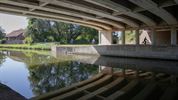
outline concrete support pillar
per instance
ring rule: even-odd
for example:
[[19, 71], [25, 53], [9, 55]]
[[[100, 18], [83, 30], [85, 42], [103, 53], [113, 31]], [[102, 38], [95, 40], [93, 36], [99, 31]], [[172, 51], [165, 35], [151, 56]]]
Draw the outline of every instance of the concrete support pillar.
[[101, 30], [103, 31], [99, 31], [99, 44], [102, 45], [111, 45], [112, 43], [112, 31], [107, 31]]
[[151, 30], [151, 43], [152, 45], [156, 45], [156, 31], [153, 27]]
[[101, 32], [99, 31], [98, 36], [99, 40], [98, 38], [98, 44], [101, 44]]
[[124, 45], [125, 45], [125, 31], [124, 29], [121, 33], [121, 42], [122, 40], [121, 44]]
[[140, 41], [139, 35], [140, 37], [139, 29], [137, 29], [135, 34], [136, 38], [135, 36], [136, 41], [136, 45], [139, 45]]
[[177, 45], [177, 32], [175, 27], [172, 27], [171, 30], [171, 45]]

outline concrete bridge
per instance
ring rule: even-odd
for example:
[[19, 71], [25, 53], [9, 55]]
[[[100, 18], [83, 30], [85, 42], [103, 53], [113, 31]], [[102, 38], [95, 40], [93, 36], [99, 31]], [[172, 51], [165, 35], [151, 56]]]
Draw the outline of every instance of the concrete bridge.
[[[149, 51], [144, 51], [143, 47], [137, 49], [143, 51], [143, 53], [150, 55], [159, 55], [159, 53], [148, 53], [152, 51], [152, 45], [155, 49], [158, 45], [165, 45], [172, 50], [176, 50], [178, 42], [177, 40], [178, 38], [177, 32], [178, 28], [178, 0], [0, 0], [0, 12], [3, 13], [13, 14], [23, 16], [33, 17], [58, 21], [75, 24], [91, 27], [97, 29], [99, 32], [99, 41], [100, 45], [106, 45], [103, 47], [109, 47], [112, 43], [112, 32], [118, 31], [122, 31], [122, 45], [126, 45], [125, 38], [126, 38], [125, 33], [127, 31], [135, 31], [135, 44], [137, 47], [140, 46], [140, 40], [139, 36], [141, 31], [139, 30], [144, 30], [150, 33], [151, 46], [146, 49], [151, 50]], [[178, 59], [178, 53], [171, 53], [169, 49], [165, 57], [168, 55], [175, 55], [174, 59]], [[125, 49], [133, 48], [133, 46], [131, 47], [126, 46]], [[122, 48], [123, 46], [118, 45], [118, 48]], [[126, 53], [129, 54], [129, 51], [126, 50]], [[130, 54], [126, 56], [131, 56]], [[160, 58], [159, 56], [155, 58]], [[119, 56], [121, 55], [115, 54]]]

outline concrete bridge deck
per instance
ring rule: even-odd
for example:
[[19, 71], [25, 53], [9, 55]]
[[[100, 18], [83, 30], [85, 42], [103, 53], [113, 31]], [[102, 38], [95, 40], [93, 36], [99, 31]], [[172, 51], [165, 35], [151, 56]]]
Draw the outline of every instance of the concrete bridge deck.
[[64, 88], [36, 97], [32, 98], [32, 100], [177, 100], [178, 98], [177, 93], [178, 95], [178, 87], [176, 79], [176, 77], [166, 74], [140, 71], [128, 70], [124, 70], [117, 72], [108, 74], [106, 69], [100, 73], [93, 77], [89, 79], [73, 85], [68, 87]]

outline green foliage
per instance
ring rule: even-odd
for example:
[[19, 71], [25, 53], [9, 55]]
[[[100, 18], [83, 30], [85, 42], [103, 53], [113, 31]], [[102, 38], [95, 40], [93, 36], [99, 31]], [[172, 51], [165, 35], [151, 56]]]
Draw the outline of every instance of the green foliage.
[[0, 53], [0, 67], [5, 61], [6, 56], [2, 53]]
[[57, 89], [62, 89], [60, 88], [66, 87], [79, 82], [87, 79], [91, 76], [97, 73], [97, 66], [95, 65], [88, 65], [77, 62], [67, 61], [66, 62], [52, 63], [44, 64], [40, 65], [30, 66], [28, 67], [29, 71], [30, 74], [29, 79], [31, 83], [31, 87], [33, 88], [33, 93], [37, 95], [43, 94], [48, 92], [53, 91]]
[[24, 43], [32, 45], [31, 44], [33, 43], [33, 39], [30, 37], [26, 37], [24, 41]]
[[54, 37], [52, 36], [48, 36], [50, 37], [47, 37], [50, 42], [53, 42], [54, 41]]
[[94, 39], [97, 41], [98, 39], [98, 34], [97, 30], [90, 28], [78, 25], [71, 24], [60, 22], [45, 20], [33, 18], [28, 18], [28, 27], [27, 27], [25, 36], [27, 37], [31, 37], [34, 43], [35, 42], [60, 42], [60, 44], [69, 44], [72, 39], [74, 42], [75, 43], [80, 43], [87, 44], [91, 43], [91, 40]]
[[3, 30], [0, 26], [0, 40], [4, 39], [6, 34], [3, 32], [5, 32], [4, 29]]
[[126, 33], [126, 43], [129, 44], [135, 44], [135, 31], [126, 31], [125, 35]]

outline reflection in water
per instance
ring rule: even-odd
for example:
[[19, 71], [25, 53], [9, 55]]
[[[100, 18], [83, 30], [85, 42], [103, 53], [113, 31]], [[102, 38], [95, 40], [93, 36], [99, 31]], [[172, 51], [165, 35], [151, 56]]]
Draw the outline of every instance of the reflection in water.
[[30, 74], [29, 79], [31, 83], [31, 87], [33, 88], [33, 92], [37, 95], [39, 95], [53, 90], [60, 89], [60, 88], [68, 86], [74, 83], [81, 82], [79, 81], [85, 80], [89, 78], [91, 74], [97, 73], [97, 66], [95, 67], [91, 67], [91, 65], [88, 65], [82, 64], [78, 62], [72, 62], [72, 61], [70, 62], [56, 63], [40, 65], [30, 66], [29, 68]]
[[0, 66], [3, 64], [6, 58], [6, 55], [1, 52], [0, 53]]
[[[137, 82], [139, 85], [143, 87], [135, 89], [139, 91], [130, 92], [127, 94], [132, 94], [132, 96], [125, 96], [128, 97], [133, 97], [133, 95], [140, 92], [150, 84], [148, 83], [154, 81], [153, 85], [159, 83], [155, 88], [159, 87], [158, 92], [162, 95], [168, 87], [173, 86], [178, 87], [177, 85], [178, 66], [178, 62], [174, 61], [168, 61], [140, 59], [111, 57], [86, 56], [82, 55], [72, 55], [64, 56], [66, 55], [53, 56], [48, 52], [42, 53], [44, 52], [33, 52], [19, 51], [21, 52], [15, 51], [7, 51], [0, 54], [0, 71], [5, 73], [0, 73], [0, 82], [5, 80], [7, 82], [3, 84], [5, 84], [12, 88], [21, 94], [28, 98], [49, 92], [58, 89], [69, 86], [72, 84], [77, 83], [81, 81], [89, 78], [98, 73], [98, 71], [107, 66], [109, 70], [104, 72], [112, 72], [112, 67], [115, 72], [109, 81], [106, 80], [106, 83], [100, 83], [103, 85], [97, 85], [102, 87], [113, 82], [117, 79], [115, 75], [119, 78], [125, 78], [127, 83], [121, 84], [125, 86], [130, 86], [133, 82], [137, 88]], [[118, 87], [117, 83], [115, 88], [111, 86], [111, 91], [104, 93], [106, 94], [99, 95], [104, 97], [109, 95], [117, 91], [123, 87]], [[12, 77], [13, 72], [17, 73], [21, 73], [16, 76]], [[101, 88], [96, 86], [95, 90]], [[25, 93], [27, 91], [31, 91], [31, 95], [30, 92]], [[149, 93], [155, 93], [154, 91]], [[103, 66], [99, 68], [98, 66]], [[6, 75], [6, 77], [1, 76]], [[7, 76], [12, 76], [8, 78]], [[148, 100], [153, 100], [152, 98]], [[20, 80], [20, 84], [18, 83]], [[13, 77], [19, 77], [18, 78]], [[126, 88], [129, 89], [131, 88]], [[154, 96], [157, 97], [159, 96]], [[135, 99], [138, 100], [140, 99]]]
[[[62, 88], [81, 81], [87, 79], [93, 75], [97, 73], [98, 70], [97, 65], [82, 64], [82, 63], [75, 61], [67, 61], [59, 60], [49, 55], [49, 53], [45, 54], [39, 54], [35, 52], [36, 53], [21, 51], [22, 52], [14, 51], [2, 51], [4, 52], [0, 54], [0, 61], [2, 65], [3, 69], [0, 69], [0, 71], [2, 71], [9, 77], [6, 77], [2, 75], [0, 78], [0, 82], [5, 81], [3, 83], [18, 92], [22, 95], [28, 98], [42, 94], [51, 91]], [[14, 76], [16, 72], [20, 74], [17, 74], [16, 78], [12, 77], [11, 74]], [[26, 90], [33, 92], [33, 94], [29, 92], [27, 94]], [[19, 85], [19, 81], [21, 82]], [[26, 69], [27, 71], [24, 70]]]
[[[74, 58], [79, 61], [83, 63], [93, 64], [97, 65], [106, 66], [114, 68], [127, 69], [140, 70], [144, 71], [148, 71], [160, 73], [165, 73], [174, 75], [178, 75], [178, 62], [176, 61], [159, 60], [146, 59], [142, 59], [126, 58], [113, 57], [105, 56], [101, 56], [96, 59], [94, 59], [91, 57], [86, 58], [85, 56], [79, 55], [77, 56], [74, 57]], [[93, 59], [90, 59], [91, 58]]]

